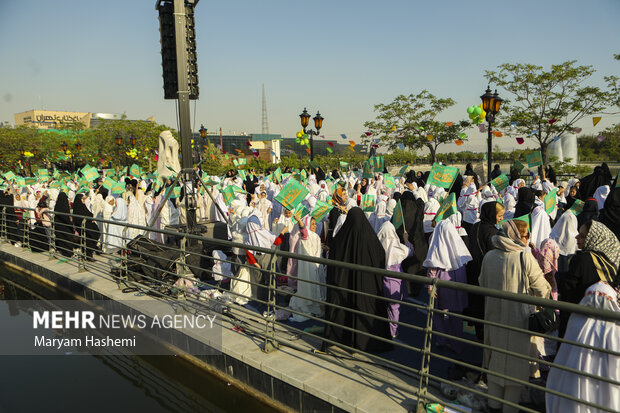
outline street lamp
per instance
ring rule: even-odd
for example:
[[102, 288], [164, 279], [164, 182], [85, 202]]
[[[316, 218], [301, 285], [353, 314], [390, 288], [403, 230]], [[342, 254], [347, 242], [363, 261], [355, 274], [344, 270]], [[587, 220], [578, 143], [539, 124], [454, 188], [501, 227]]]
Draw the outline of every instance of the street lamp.
[[492, 154], [492, 138], [493, 136], [492, 125], [498, 112], [499, 112], [502, 100], [497, 94], [497, 90], [492, 94], [489, 85], [484, 93], [481, 97], [483, 109], [486, 113], [486, 119], [488, 123], [488, 135], [487, 142], [488, 146], [487, 151], [487, 181], [490, 175], [492, 162], [491, 156]]
[[316, 131], [311, 129], [309, 130], [306, 129], [309, 123], [310, 115], [305, 107], [303, 112], [299, 115], [303, 129], [304, 134], [308, 134], [310, 137], [310, 158], [313, 162], [313, 136], [318, 136], [324, 119], [318, 111], [315, 117], [313, 118], [315, 126]]
[[201, 126], [199, 130], [200, 135], [202, 139], [206, 139], [207, 135], [207, 130], [202, 123]]
[[67, 144], [63, 142], [61, 145], [61, 148], [66, 155], [67, 149]]
[[130, 139], [130, 143], [133, 149], [134, 146], [135, 147], [137, 139], [135, 136], [131, 136]]

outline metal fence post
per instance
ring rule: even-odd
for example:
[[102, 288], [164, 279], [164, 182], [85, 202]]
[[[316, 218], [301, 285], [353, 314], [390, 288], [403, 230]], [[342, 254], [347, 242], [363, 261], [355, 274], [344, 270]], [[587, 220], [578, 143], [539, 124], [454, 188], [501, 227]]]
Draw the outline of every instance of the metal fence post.
[[128, 252], [126, 246], [125, 240], [128, 227], [124, 227], [122, 233], [122, 237], [120, 259], [120, 269], [118, 287], [121, 288], [121, 283], [128, 280], [128, 262], [127, 264], [128, 258], [127, 256]]
[[8, 238], [7, 234], [6, 221], [6, 207], [2, 207], [2, 219], [0, 223], [0, 242], [6, 242]]
[[86, 232], [85, 228], [86, 224], [86, 220], [85, 217], [82, 221], [79, 237], [80, 239], [80, 245], [78, 257], [78, 272], [85, 272], [86, 270], [85, 260], [86, 254]]
[[22, 247], [25, 248], [29, 249], [30, 247], [30, 231], [29, 218], [25, 220], [25, 215], [26, 214], [22, 213], [22, 219], [24, 227], [23, 235], [22, 240]]
[[263, 351], [267, 353], [277, 350], [279, 346], [275, 336], [276, 304], [276, 274], [275, 276], [276, 268], [276, 253], [274, 249], [269, 262], [269, 275], [267, 307], [267, 315], [265, 318], [265, 339]]
[[433, 279], [432, 289], [429, 295], [429, 299], [427, 307], [427, 316], [426, 325], [424, 331], [424, 346], [423, 344], [420, 372], [420, 379], [418, 391], [418, 397], [417, 412], [420, 413], [426, 412], [426, 397], [428, 389], [428, 378], [432, 341], [433, 312], [435, 297], [437, 290], [436, 279]]

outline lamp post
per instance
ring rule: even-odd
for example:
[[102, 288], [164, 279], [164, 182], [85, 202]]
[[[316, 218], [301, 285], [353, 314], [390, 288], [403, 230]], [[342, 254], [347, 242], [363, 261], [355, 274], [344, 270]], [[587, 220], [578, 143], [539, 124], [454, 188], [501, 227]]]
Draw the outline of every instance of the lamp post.
[[492, 138], [493, 136], [492, 125], [495, 120], [495, 117], [499, 111], [502, 100], [497, 94], [497, 90], [492, 94], [489, 85], [484, 94], [480, 96], [483, 105], [483, 109], [486, 113], [486, 119], [488, 123], [487, 152], [487, 180], [489, 180], [492, 163], [491, 155], [492, 157]]
[[313, 136], [318, 136], [324, 119], [317, 110], [317, 115], [313, 118], [315, 125], [316, 131], [311, 129], [309, 130], [306, 129], [309, 123], [310, 115], [305, 107], [303, 111], [299, 116], [301, 120], [301, 124], [303, 128], [303, 133], [310, 135], [310, 158], [313, 162]]
[[121, 150], [120, 148], [122, 144], [122, 137], [119, 133], [119, 135], [116, 135], [115, 140], [118, 150], [118, 160], [119, 164], [117, 171], [118, 174], [120, 170], [121, 156], [120, 154]]
[[196, 153], [200, 154], [200, 148], [206, 148], [205, 141], [207, 138], [207, 131], [208, 133], [207, 127], [206, 129], [202, 123], [201, 126], [199, 130], [200, 138], [201, 136], [202, 141], [200, 145], [194, 145], [194, 146], [196, 149]]

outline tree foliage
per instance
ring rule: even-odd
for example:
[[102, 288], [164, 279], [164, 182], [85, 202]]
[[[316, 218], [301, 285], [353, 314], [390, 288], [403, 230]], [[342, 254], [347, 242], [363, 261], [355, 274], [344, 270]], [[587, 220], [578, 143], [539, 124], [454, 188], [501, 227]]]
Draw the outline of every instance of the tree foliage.
[[439, 145], [453, 142], [458, 139], [465, 140], [464, 129], [469, 126], [469, 122], [464, 120], [450, 123], [437, 120], [439, 114], [457, 103], [452, 98], [438, 98], [426, 90], [422, 90], [419, 94], [399, 95], [390, 104], [376, 104], [373, 110], [378, 113], [374, 121], [368, 121], [363, 124], [372, 135], [363, 137], [366, 142], [372, 138], [378, 137], [381, 142], [393, 150], [400, 144], [412, 150], [417, 150], [427, 147], [430, 152], [432, 159], [436, 160], [436, 153]]
[[490, 83], [499, 86], [511, 95], [503, 102], [498, 118], [501, 127], [510, 128], [510, 133], [528, 137], [537, 141], [545, 162], [547, 148], [554, 138], [570, 131], [578, 121], [589, 115], [599, 113], [605, 109], [611, 94], [596, 87], [586, 84], [595, 71], [591, 66], [577, 66], [575, 61], [569, 61], [556, 65], [552, 65], [550, 70], [546, 71], [540, 66], [529, 64], [513, 64], [507, 63], [500, 65], [498, 71], [486, 71], [485, 76]]

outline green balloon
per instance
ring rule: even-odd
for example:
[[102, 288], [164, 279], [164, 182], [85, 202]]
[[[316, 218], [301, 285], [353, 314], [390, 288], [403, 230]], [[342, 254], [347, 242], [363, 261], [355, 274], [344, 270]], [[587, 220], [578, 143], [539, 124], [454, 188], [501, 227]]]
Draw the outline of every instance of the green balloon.
[[482, 107], [481, 109], [478, 105], [478, 107], [474, 107], [474, 112], [476, 115], [480, 115], [482, 112]]
[[474, 113], [470, 113], [472, 114], [469, 114], [469, 118], [472, 120], [473, 120], [477, 117], [476, 116]]
[[471, 115], [472, 114], [474, 113], [475, 109], [475, 107], [473, 106], [471, 106], [467, 108], [467, 113]]

